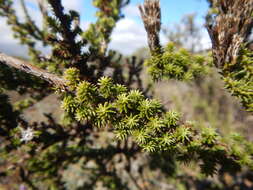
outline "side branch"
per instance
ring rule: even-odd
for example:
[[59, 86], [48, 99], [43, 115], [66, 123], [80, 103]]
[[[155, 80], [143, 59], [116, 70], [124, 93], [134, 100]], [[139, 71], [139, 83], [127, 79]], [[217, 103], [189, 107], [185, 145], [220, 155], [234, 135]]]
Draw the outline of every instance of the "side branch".
[[11, 67], [15, 68], [19, 70], [38, 77], [44, 80], [64, 90], [66, 90], [67, 89], [66, 80], [63, 79], [42, 69], [36, 67], [26, 62], [16, 58], [12, 57], [0, 52], [0, 62], [1, 64], [5, 64]]

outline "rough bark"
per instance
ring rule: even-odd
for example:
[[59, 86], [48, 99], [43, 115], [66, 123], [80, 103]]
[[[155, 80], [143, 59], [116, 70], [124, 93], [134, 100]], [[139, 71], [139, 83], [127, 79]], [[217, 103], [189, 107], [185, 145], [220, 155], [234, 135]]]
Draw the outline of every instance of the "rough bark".
[[157, 0], [145, 0], [143, 6], [139, 6], [139, 8], [141, 15], [148, 37], [148, 43], [151, 53], [157, 52], [161, 51], [161, 48], [159, 34], [161, 27], [161, 17], [160, 2]]
[[213, 8], [216, 8], [219, 14], [215, 17], [208, 15], [207, 18], [207, 22], [206, 26], [210, 36], [212, 43], [212, 48], [214, 60], [216, 67], [223, 69], [227, 63], [236, 64], [239, 53], [239, 51], [242, 46], [247, 40], [250, 34], [253, 27], [253, 19], [252, 15], [253, 11], [253, 0], [229, 0], [231, 1], [223, 0], [218, 1], [214, 0], [212, 2]]
[[0, 52], [0, 63], [8, 65], [10, 67], [12, 67], [29, 74], [39, 77], [39, 78], [44, 80], [57, 87], [62, 88], [60, 89], [65, 90], [67, 89], [66, 80], [63, 79], [54, 74], [48, 72], [44, 70], [34, 66], [26, 62], [16, 58], [12, 57]]

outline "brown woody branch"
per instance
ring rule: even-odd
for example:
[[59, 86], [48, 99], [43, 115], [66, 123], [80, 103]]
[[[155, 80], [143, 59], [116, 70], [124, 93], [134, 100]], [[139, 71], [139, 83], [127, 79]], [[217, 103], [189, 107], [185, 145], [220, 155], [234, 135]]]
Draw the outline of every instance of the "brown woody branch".
[[160, 4], [159, 0], [145, 0], [143, 6], [139, 6], [140, 14], [141, 12], [141, 17], [143, 21], [148, 37], [148, 43], [151, 53], [158, 52], [156, 51], [160, 52], [161, 50], [161, 48], [159, 34], [161, 27], [161, 15]]
[[39, 77], [39, 78], [44, 80], [55, 86], [60, 88], [63, 90], [67, 90], [68, 87], [67, 87], [66, 83], [67, 81], [61, 78], [42, 69], [36, 67], [26, 62], [16, 58], [12, 57], [0, 52], [0, 63], [8, 65], [10, 67], [15, 68], [26, 73]]
[[218, 10], [218, 15], [213, 19], [211, 14], [207, 16], [207, 29], [209, 33], [212, 43], [212, 48], [213, 52], [214, 62], [218, 68], [222, 69], [226, 63], [235, 64], [237, 60], [240, 48], [245, 43], [251, 32], [253, 25], [253, 19], [252, 15], [253, 11], [253, 0], [222, 0], [216, 1], [218, 0], [213, 0], [211, 5]]
[[62, 5], [61, 1], [55, 0], [49, 0], [48, 3], [50, 4], [55, 15], [60, 22], [60, 25], [62, 29], [61, 33], [63, 37], [70, 46], [70, 52], [75, 55], [76, 55], [76, 52], [79, 53], [79, 49], [76, 44], [75, 40], [75, 36], [73, 32], [71, 30], [71, 23], [68, 18], [68, 17], [64, 12], [64, 8]]

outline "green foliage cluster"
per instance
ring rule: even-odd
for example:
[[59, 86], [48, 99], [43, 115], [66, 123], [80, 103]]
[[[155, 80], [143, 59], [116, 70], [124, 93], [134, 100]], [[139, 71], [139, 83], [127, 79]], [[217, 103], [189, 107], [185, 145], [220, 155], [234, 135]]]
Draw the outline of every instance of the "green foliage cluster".
[[[203, 161], [201, 168], [203, 173], [212, 175], [216, 172], [218, 164], [225, 170], [231, 170], [240, 168], [240, 164], [247, 165], [251, 167], [253, 163], [250, 158], [253, 150], [253, 145], [246, 141], [233, 139], [230, 146], [228, 141], [226, 146], [222, 145], [225, 140], [212, 128], [204, 127], [200, 131], [190, 122], [182, 123], [179, 113], [172, 111], [165, 112], [158, 100], [145, 98], [139, 90], [128, 90], [124, 86], [116, 84], [108, 77], [103, 77], [98, 80], [97, 86], [88, 82], [81, 82], [77, 85], [73, 85], [72, 88], [75, 88], [76, 93], [71, 95], [67, 94], [64, 97], [62, 106], [69, 115], [77, 120], [91, 124], [98, 127], [113, 127], [115, 136], [119, 140], [124, 140], [130, 135], [136, 143], [145, 150], [149, 152], [161, 152], [165, 151], [172, 152], [177, 159], [186, 162], [197, 159]], [[72, 73], [74, 69], [66, 70], [65, 77], [73, 79]], [[239, 155], [235, 147], [245, 147], [241, 149]], [[70, 84], [76, 84], [73, 80]]]
[[130, 0], [124, 1], [114, 0], [110, 1], [96, 0], [97, 1], [93, 1], [93, 5], [99, 9], [96, 13], [96, 15], [98, 19], [96, 23], [90, 25], [89, 30], [85, 31], [82, 35], [86, 40], [87, 38], [90, 44], [91, 44], [90, 49], [91, 52], [98, 51], [100, 55], [105, 53], [107, 49], [107, 44], [108, 44], [110, 40], [110, 36], [112, 31], [115, 26], [117, 21], [122, 17], [120, 9], [130, 2], [128, 1]]
[[232, 95], [238, 97], [243, 105], [247, 111], [252, 112], [253, 112], [253, 55], [252, 50], [249, 50], [245, 48], [242, 48], [241, 51], [240, 56], [237, 63], [228, 63], [224, 65], [224, 68], [222, 72], [224, 83], [225, 81], [225, 87], [229, 90]]
[[160, 80], [164, 78], [166, 79], [189, 80], [205, 74], [208, 72], [208, 68], [210, 65], [210, 58], [208, 61], [207, 57], [200, 55], [194, 55], [185, 49], [182, 48], [178, 50], [177, 51], [175, 45], [172, 43], [170, 43], [164, 48], [163, 53], [155, 53], [155, 54], [151, 56], [151, 58], [146, 61], [146, 65], [148, 66], [148, 71], [151, 76], [152, 76], [153, 80]]

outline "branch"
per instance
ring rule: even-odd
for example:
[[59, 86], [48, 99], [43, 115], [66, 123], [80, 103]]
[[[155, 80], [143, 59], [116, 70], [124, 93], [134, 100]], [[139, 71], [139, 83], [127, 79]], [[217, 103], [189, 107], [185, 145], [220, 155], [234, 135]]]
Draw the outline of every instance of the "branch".
[[218, 15], [213, 18], [213, 16], [209, 14], [206, 18], [207, 20], [207, 24], [206, 26], [210, 36], [212, 43], [213, 54], [215, 66], [223, 70], [225, 64], [229, 63], [236, 64], [239, 54], [241, 46], [246, 42], [250, 34], [253, 27], [253, 19], [252, 15], [253, 11], [253, 0], [237, 0], [231, 1], [221, 0], [218, 4], [215, 0], [211, 5], [218, 11]]
[[54, 13], [56, 17], [59, 21], [60, 25], [62, 29], [61, 33], [64, 39], [65, 40], [69, 43], [70, 47], [71, 47], [70, 52], [75, 55], [80, 53], [78, 52], [80, 51], [76, 51], [79, 49], [76, 44], [75, 41], [75, 36], [73, 32], [71, 30], [71, 21], [68, 17], [64, 12], [64, 8], [62, 5], [61, 1], [55, 0], [49, 0], [48, 2], [52, 7]]
[[42, 69], [36, 67], [26, 62], [12, 57], [0, 52], [0, 62], [1, 64], [5, 64], [11, 67], [15, 68], [19, 70], [35, 76], [39, 77], [39, 78], [48, 82], [53, 85], [58, 87], [64, 90], [67, 90], [66, 80], [63, 79]]
[[139, 8], [141, 15], [148, 37], [148, 44], [151, 52], [153, 52], [160, 51], [161, 49], [159, 34], [161, 27], [161, 15], [160, 4], [159, 0], [145, 0], [143, 6], [139, 6]]
[[249, 39], [253, 26], [253, 0], [213, 0], [212, 9], [216, 10], [210, 13], [206, 18], [207, 22], [206, 26], [210, 36], [212, 43], [213, 58], [215, 66], [219, 69], [226, 88], [227, 88], [232, 95], [238, 97], [246, 110], [253, 113], [253, 71], [252, 67], [253, 59], [253, 53], [250, 48]]

